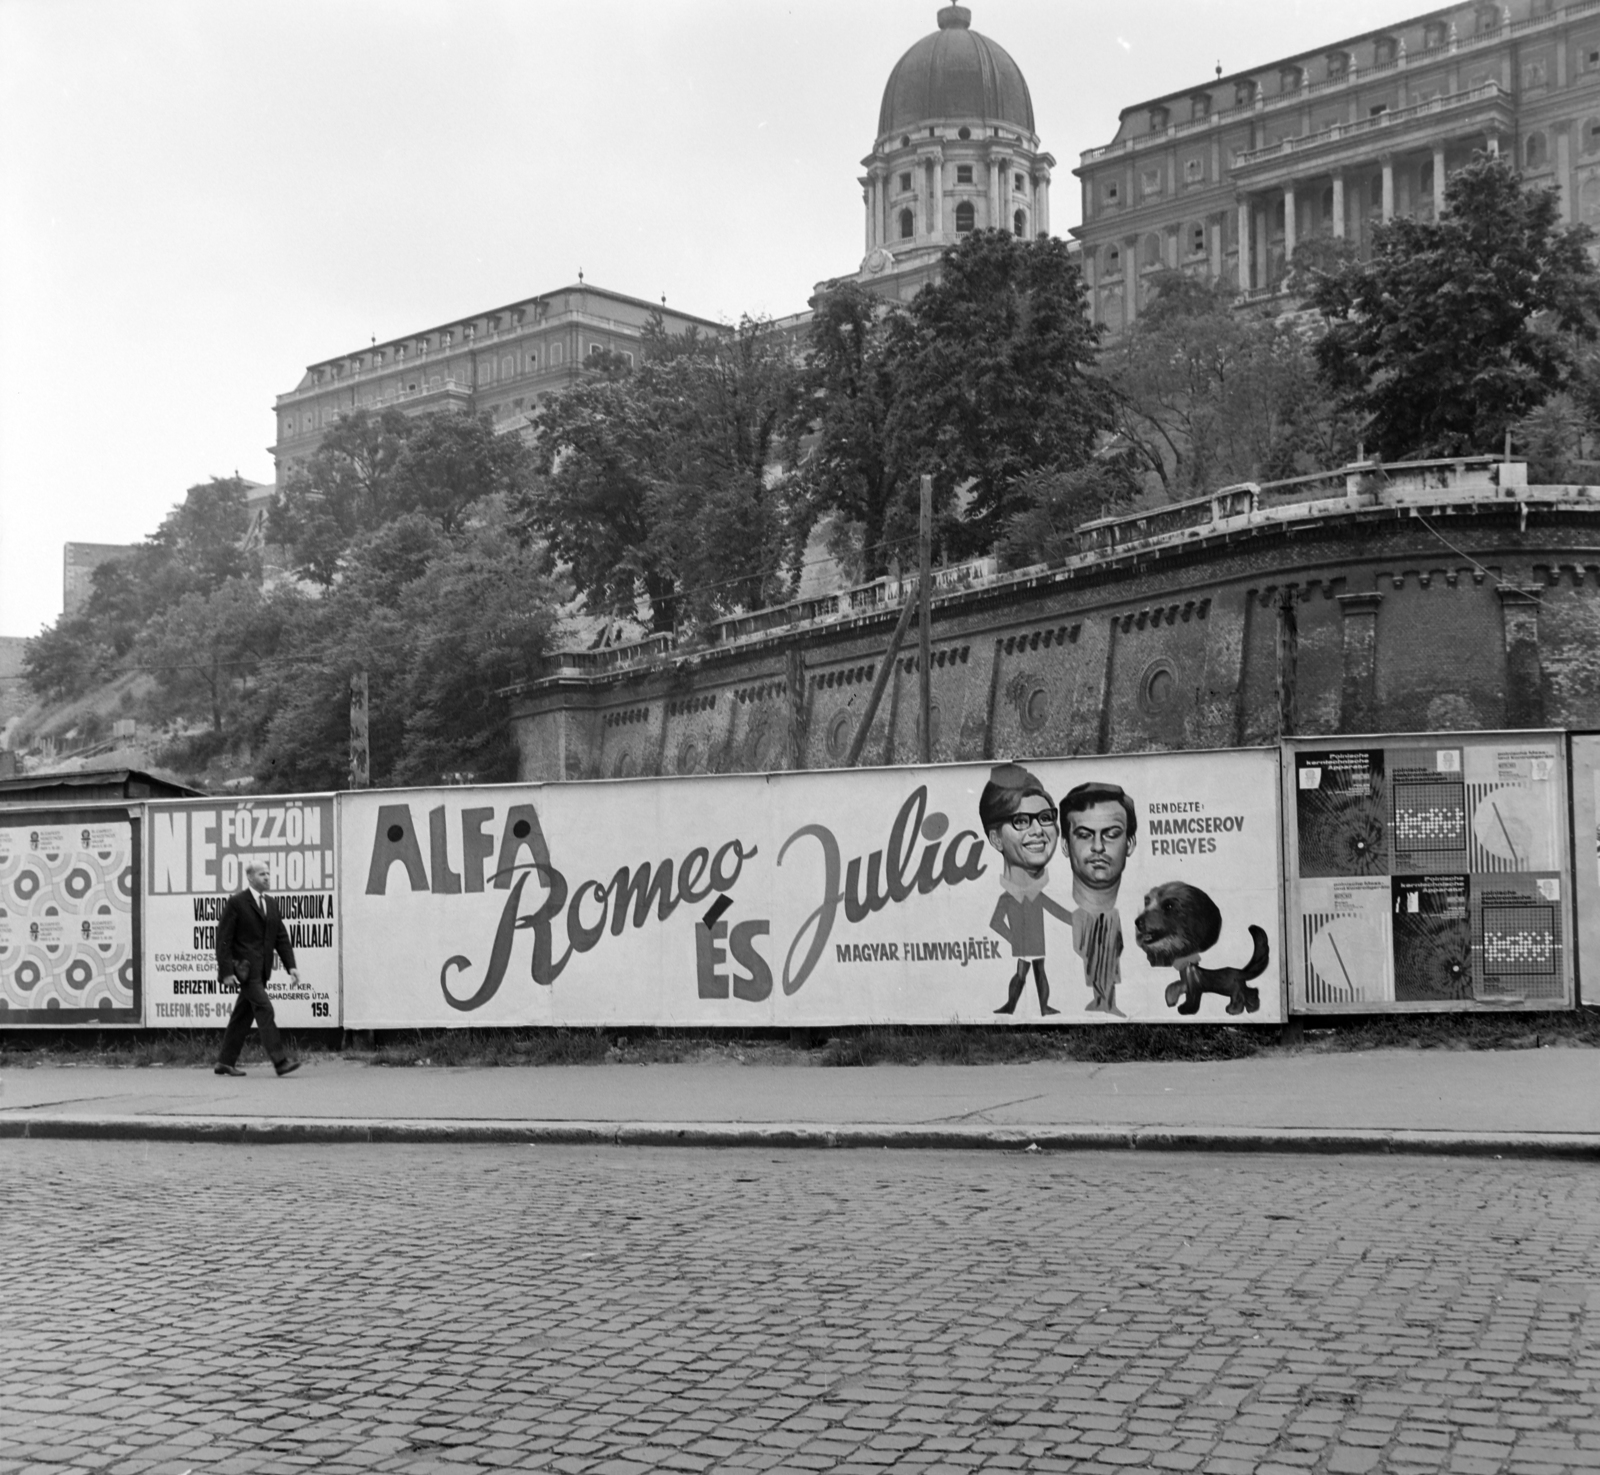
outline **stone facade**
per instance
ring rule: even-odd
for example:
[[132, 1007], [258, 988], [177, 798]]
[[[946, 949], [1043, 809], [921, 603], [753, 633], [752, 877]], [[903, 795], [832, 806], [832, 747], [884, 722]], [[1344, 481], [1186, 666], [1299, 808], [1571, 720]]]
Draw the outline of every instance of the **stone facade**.
[[1278, 290], [1297, 244], [1314, 235], [1342, 236], [1364, 251], [1374, 224], [1402, 214], [1431, 219], [1441, 206], [1447, 177], [1477, 150], [1512, 150], [1529, 183], [1556, 186], [1566, 219], [1600, 223], [1600, 6], [1593, 1], [1518, 0], [1497, 4], [1471, 0], [1244, 72], [1198, 80], [1193, 87], [1123, 109], [1113, 141], [1081, 155], [1082, 222], [1072, 233], [1081, 243], [1095, 320], [1117, 329], [1136, 318], [1154, 272], [1175, 268], [1236, 286], [1250, 297], [1270, 297]]
[[639, 356], [643, 331], [653, 313], [660, 312], [668, 332], [720, 332], [715, 322], [581, 282], [310, 365], [295, 389], [277, 398], [277, 439], [272, 450], [280, 485], [289, 466], [307, 461], [336, 420], [358, 407], [377, 411], [394, 405], [409, 414], [452, 409], [493, 415], [498, 429], [518, 432], [527, 426], [533, 406], [548, 393], [575, 384], [587, 359], [604, 350], [633, 361]]
[[[1260, 744], [1290, 734], [1600, 725], [1600, 488], [1526, 486], [1522, 463], [1478, 460], [1379, 467], [1364, 465], [1286, 483], [1228, 489], [1209, 498], [1085, 527], [1078, 554], [1061, 565], [1001, 574], [988, 563], [940, 571], [932, 623], [932, 754], [943, 761]], [[886, 581], [712, 626], [694, 648], [660, 635], [638, 645], [556, 655], [517, 695], [514, 722], [525, 780], [551, 780], [701, 772], [753, 772], [842, 766], [910, 584]], [[919, 750], [916, 645], [901, 648], [859, 761], [869, 764], [915, 761]]]

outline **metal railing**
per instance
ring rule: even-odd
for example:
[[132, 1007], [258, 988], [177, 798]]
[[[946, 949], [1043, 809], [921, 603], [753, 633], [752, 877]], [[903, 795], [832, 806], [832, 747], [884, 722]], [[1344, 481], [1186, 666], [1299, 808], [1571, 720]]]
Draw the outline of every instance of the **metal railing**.
[[[1142, 557], [1160, 549], [1307, 518], [1453, 503], [1560, 503], [1600, 510], [1600, 487], [1528, 488], [1526, 463], [1486, 455], [1384, 464], [1371, 460], [1281, 481], [1231, 485], [1198, 498], [1082, 524], [1075, 536], [1076, 553], [1054, 564], [1002, 571], [993, 557], [935, 569], [932, 594], [936, 600], [954, 598], [971, 589], [998, 589], [1042, 580], [1069, 580], [1119, 557]], [[785, 630], [824, 626], [897, 608], [915, 592], [915, 578], [891, 575], [844, 591], [717, 620], [699, 630], [694, 648], [725, 647]], [[593, 677], [627, 669], [639, 669], [675, 656], [681, 650], [675, 634], [657, 634], [636, 642], [595, 650], [557, 652], [548, 657], [540, 681], [575, 675]]]
[[1508, 95], [1497, 81], [1491, 80], [1467, 91], [1440, 96], [1406, 108], [1387, 112], [1351, 123], [1339, 124], [1315, 133], [1286, 137], [1277, 143], [1255, 149], [1234, 151], [1235, 168], [1246, 168], [1344, 139], [1359, 139], [1371, 134], [1398, 129], [1413, 121], [1458, 109], [1464, 109]]

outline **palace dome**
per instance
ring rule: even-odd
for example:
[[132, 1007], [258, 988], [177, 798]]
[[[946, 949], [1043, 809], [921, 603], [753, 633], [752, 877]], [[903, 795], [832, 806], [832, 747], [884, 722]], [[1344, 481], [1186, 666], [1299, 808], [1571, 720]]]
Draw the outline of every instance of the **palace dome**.
[[902, 57], [890, 74], [880, 109], [879, 138], [940, 119], [967, 118], [1016, 127], [1031, 135], [1035, 132], [1030, 93], [1019, 67], [1003, 48], [970, 28], [971, 11], [963, 5], [949, 4], [938, 11], [938, 30], [914, 44]]

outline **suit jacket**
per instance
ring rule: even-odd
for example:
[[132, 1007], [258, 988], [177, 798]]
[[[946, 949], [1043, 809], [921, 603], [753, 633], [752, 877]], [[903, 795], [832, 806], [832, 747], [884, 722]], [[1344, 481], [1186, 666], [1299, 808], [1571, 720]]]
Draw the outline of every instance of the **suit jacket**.
[[220, 979], [225, 982], [237, 975], [247, 980], [256, 979], [264, 981], [272, 974], [274, 952], [290, 970], [296, 966], [293, 950], [275, 898], [267, 895], [265, 916], [249, 889], [231, 895], [222, 910], [217, 932], [217, 955]]

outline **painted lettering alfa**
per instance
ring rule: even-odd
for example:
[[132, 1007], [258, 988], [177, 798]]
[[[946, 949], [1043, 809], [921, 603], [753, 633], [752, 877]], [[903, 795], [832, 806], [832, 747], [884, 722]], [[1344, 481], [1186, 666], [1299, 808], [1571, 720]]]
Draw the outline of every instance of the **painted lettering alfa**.
[[[380, 805], [375, 824], [366, 893], [384, 896], [395, 865], [401, 866], [411, 891], [450, 895], [495, 889], [507, 892], [481, 980], [469, 995], [453, 991], [476, 966], [466, 954], [452, 955], [441, 966], [439, 982], [446, 1004], [463, 1013], [478, 1010], [495, 997], [505, 980], [518, 931], [533, 932], [530, 976], [539, 986], [551, 986], [574, 959], [596, 949], [605, 938], [665, 921], [682, 905], [694, 906], [733, 889], [758, 847], [737, 838], [692, 849], [682, 857], [620, 866], [610, 878], [572, 881], [551, 861], [549, 846], [533, 804], [511, 805], [495, 839], [493, 808], [463, 809], [459, 815], [461, 870], [450, 869], [448, 844], [449, 816], [443, 805], [428, 812], [428, 858], [408, 803]], [[949, 816], [927, 810], [927, 787], [919, 785], [900, 806], [884, 848], [844, 861], [832, 830], [818, 823], [803, 825], [785, 840], [776, 859], [780, 867], [800, 841], [814, 842], [821, 863], [820, 900], [790, 941], [781, 977], [784, 995], [797, 993], [824, 957], [841, 908], [848, 923], [857, 923], [891, 905], [984, 875], [984, 842], [976, 832], [963, 829], [946, 843]], [[702, 997], [727, 997], [722, 939], [745, 972], [733, 975], [733, 996], [754, 1002], [770, 994], [772, 970], [755, 944], [770, 933], [770, 921], [755, 918], [728, 930], [720, 921], [696, 940], [696, 959]], [[523, 891], [531, 877], [544, 887], [544, 896], [532, 912], [522, 912]]]

